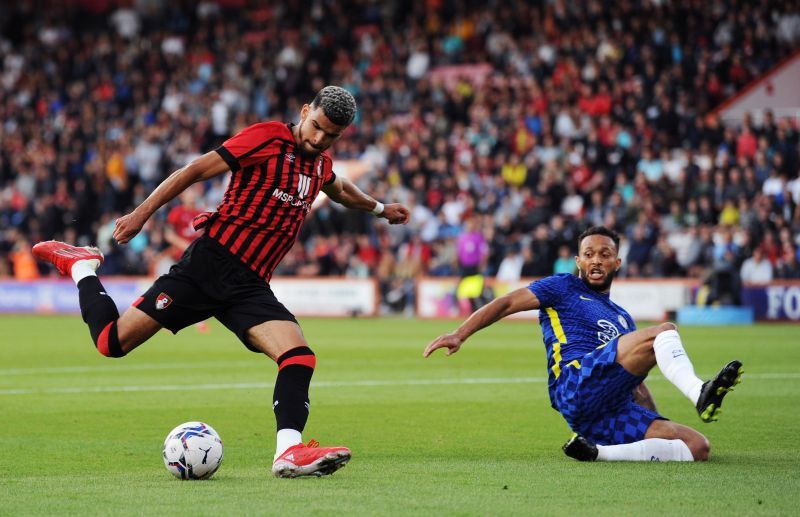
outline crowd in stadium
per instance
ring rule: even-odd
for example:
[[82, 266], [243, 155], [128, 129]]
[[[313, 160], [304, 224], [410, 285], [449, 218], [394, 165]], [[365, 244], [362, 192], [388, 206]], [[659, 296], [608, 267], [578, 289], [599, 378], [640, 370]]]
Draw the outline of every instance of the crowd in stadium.
[[[169, 220], [172, 206], [159, 212], [131, 244], [119, 248], [110, 237], [115, 219], [135, 207], [167, 175], [251, 123], [267, 120], [296, 121], [300, 107], [327, 83], [347, 87], [360, 103], [357, 120], [332, 150], [335, 161], [359, 160], [366, 171], [357, 181], [380, 200], [405, 202], [413, 211], [410, 225], [391, 227], [373, 217], [325, 204], [316, 210], [275, 275], [341, 275], [378, 277], [388, 299], [407, 299], [410, 281], [422, 275], [458, 275], [475, 272], [508, 280], [573, 270], [577, 234], [589, 225], [603, 224], [622, 233], [623, 275], [633, 277], [704, 277], [716, 271], [734, 272], [744, 282], [762, 282], [777, 278], [800, 278], [800, 158], [797, 120], [766, 115], [725, 126], [713, 109], [800, 48], [800, 16], [794, 2], [736, 2], [732, 9], [697, 0], [637, 2], [411, 2], [289, 2], [279, 7], [241, 0], [94, 2], [76, 0], [39, 11], [32, 1], [3, 3], [0, 14], [0, 277], [33, 278], [50, 273], [30, 256], [30, 244], [47, 239], [99, 245], [107, 256], [102, 275], [164, 273], [185, 244], [187, 224]], [[186, 211], [214, 209], [228, 180], [203, 185], [174, 203]]]

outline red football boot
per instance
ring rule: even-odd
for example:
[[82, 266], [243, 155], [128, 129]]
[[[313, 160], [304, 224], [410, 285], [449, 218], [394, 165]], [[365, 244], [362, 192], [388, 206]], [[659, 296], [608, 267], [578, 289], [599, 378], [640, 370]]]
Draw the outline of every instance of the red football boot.
[[274, 461], [272, 471], [276, 477], [287, 478], [293, 478], [303, 476], [318, 476], [330, 475], [345, 465], [351, 459], [351, 451], [345, 447], [334, 447], [320, 448], [318, 442], [312, 440], [305, 444], [300, 443], [289, 448]]
[[32, 251], [33, 255], [40, 260], [52, 263], [62, 275], [67, 276], [71, 275], [71, 269], [75, 262], [82, 260], [97, 261], [91, 264], [96, 270], [104, 260], [103, 255], [97, 247], [78, 247], [57, 241], [44, 241], [33, 246]]

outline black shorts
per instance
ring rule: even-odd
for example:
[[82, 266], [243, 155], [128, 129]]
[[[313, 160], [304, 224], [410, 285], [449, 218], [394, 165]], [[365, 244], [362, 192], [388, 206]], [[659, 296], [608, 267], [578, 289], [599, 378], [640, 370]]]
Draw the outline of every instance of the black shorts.
[[154, 319], [165, 328], [175, 333], [188, 326], [213, 316], [239, 337], [250, 350], [258, 352], [246, 339], [247, 329], [267, 321], [296, 321], [294, 315], [279, 302], [266, 282], [219, 244], [207, 237], [200, 237], [189, 246], [178, 263], [172, 266], [169, 273], [158, 278], [154, 283], [133, 305]]

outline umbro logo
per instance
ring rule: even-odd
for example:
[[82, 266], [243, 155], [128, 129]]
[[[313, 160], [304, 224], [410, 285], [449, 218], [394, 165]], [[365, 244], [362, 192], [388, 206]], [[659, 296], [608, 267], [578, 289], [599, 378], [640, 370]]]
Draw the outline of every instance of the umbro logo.
[[579, 297], [581, 300], [590, 301], [595, 301], [592, 298], [586, 297], [582, 295], [579, 295]]

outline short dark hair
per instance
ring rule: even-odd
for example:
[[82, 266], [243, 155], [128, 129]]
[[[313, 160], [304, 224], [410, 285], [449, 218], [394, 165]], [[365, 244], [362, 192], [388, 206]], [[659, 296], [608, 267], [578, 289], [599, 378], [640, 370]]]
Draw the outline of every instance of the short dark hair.
[[600, 235], [605, 236], [611, 238], [614, 243], [618, 252], [619, 248], [620, 236], [614, 231], [610, 229], [603, 226], [593, 226], [584, 231], [578, 238], [578, 249], [580, 249], [580, 245], [585, 238], [594, 235]]
[[334, 124], [341, 126], [348, 126], [354, 119], [356, 112], [356, 102], [352, 94], [343, 88], [336, 86], [326, 86], [318, 92], [311, 104], [313, 108], [321, 107], [326, 117]]

